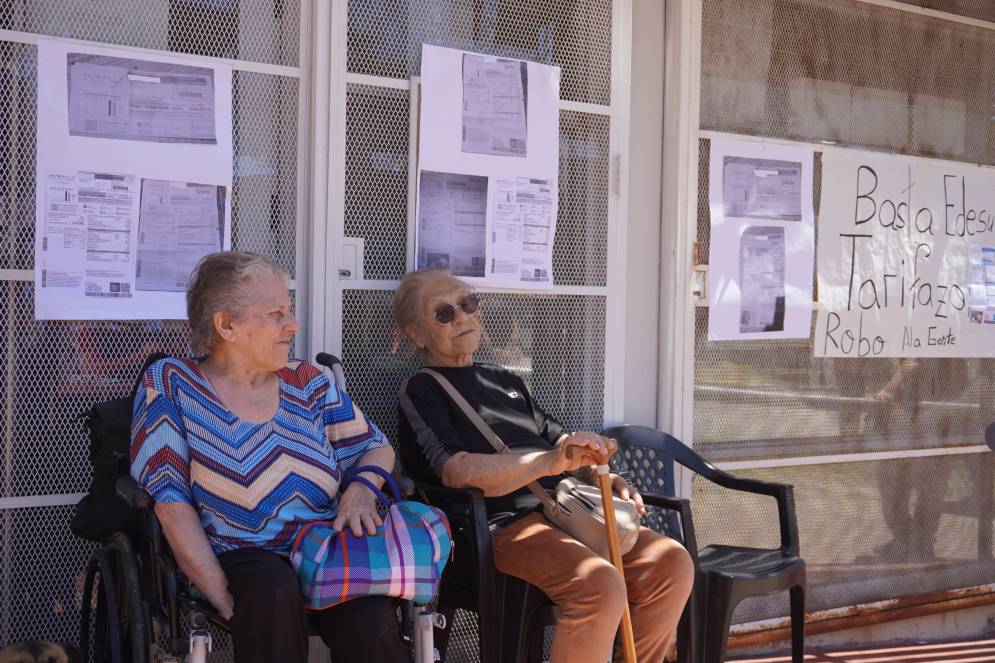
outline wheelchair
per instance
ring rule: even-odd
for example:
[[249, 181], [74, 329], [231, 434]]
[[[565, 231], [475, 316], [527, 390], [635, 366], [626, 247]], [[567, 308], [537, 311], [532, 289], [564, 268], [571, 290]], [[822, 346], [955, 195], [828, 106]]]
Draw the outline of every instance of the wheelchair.
[[[128, 475], [121, 475], [116, 482], [116, 495], [135, 515], [126, 531], [116, 531], [94, 550], [85, 566], [81, 599], [79, 644], [84, 660], [94, 663], [205, 663], [214, 645], [214, 634], [227, 633], [229, 624], [214, 608], [181, 574], [153, 510], [153, 499]], [[399, 618], [402, 636], [408, 644], [414, 663], [432, 663], [439, 658], [433, 640], [434, 628], [445, 628], [444, 618], [424, 605], [399, 600]], [[341, 363], [334, 357], [321, 353], [317, 360], [332, 370], [338, 385], [343, 386]], [[398, 476], [398, 484], [406, 497], [414, 494], [413, 482]]]

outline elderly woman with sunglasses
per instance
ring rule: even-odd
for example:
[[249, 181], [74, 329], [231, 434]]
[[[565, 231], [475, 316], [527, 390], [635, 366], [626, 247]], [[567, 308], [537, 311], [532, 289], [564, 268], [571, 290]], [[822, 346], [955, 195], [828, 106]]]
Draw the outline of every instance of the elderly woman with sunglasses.
[[[693, 567], [688, 554], [678, 543], [642, 527], [635, 548], [624, 557], [624, 578], [610, 563], [551, 524], [525, 486], [534, 480], [551, 489], [565, 472], [593, 482], [593, 459], [615, 452], [615, 442], [591, 432], [568, 432], [536, 403], [522, 379], [500, 367], [472, 361], [482, 336], [478, 297], [446, 270], [424, 269], [405, 275], [395, 296], [394, 311], [398, 327], [418, 347], [424, 364], [446, 377], [514, 453], [499, 455], [430, 374], [417, 373], [402, 386], [400, 396], [400, 451], [405, 468], [414, 478], [451, 487], [476, 487], [485, 493], [490, 520], [496, 569], [540, 587], [560, 608], [551, 656], [552, 663], [604, 663], [609, 657], [627, 597], [630, 605], [638, 659], [642, 663], [661, 663], [670, 644], [693, 582]], [[644, 512], [640, 495], [619, 476], [612, 478], [616, 492]], [[584, 452], [567, 454], [570, 447], [581, 447]]]

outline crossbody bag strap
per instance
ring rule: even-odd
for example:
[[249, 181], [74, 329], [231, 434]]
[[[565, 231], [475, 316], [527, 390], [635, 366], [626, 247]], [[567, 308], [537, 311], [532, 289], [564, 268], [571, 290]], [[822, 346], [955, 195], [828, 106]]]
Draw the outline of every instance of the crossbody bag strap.
[[[432, 376], [447, 393], [450, 398], [461, 410], [497, 452], [506, 454], [512, 452], [493, 430], [472, 407], [446, 377], [428, 367], [422, 367], [419, 372]], [[533, 481], [526, 485], [532, 493], [538, 498], [547, 509], [556, 510], [560, 507], [537, 482]]]

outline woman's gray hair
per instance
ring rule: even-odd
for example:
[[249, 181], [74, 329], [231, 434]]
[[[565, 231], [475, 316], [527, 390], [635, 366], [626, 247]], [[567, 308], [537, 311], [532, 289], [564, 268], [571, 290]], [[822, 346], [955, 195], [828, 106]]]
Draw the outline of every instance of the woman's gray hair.
[[395, 323], [402, 334], [407, 335], [406, 327], [410, 325], [416, 325], [422, 315], [422, 293], [426, 286], [437, 279], [442, 278], [450, 280], [462, 288], [469, 290], [467, 285], [451, 274], [448, 269], [443, 268], [429, 267], [410, 272], [403, 277], [393, 299], [393, 308]]
[[192, 273], [187, 291], [187, 312], [191, 333], [191, 347], [196, 354], [207, 354], [213, 349], [218, 339], [214, 324], [214, 315], [218, 312], [226, 312], [238, 319], [248, 306], [258, 300], [258, 281], [262, 278], [273, 276], [286, 280], [290, 279], [287, 270], [269, 258], [249, 252], [226, 251], [209, 254], [202, 258]]

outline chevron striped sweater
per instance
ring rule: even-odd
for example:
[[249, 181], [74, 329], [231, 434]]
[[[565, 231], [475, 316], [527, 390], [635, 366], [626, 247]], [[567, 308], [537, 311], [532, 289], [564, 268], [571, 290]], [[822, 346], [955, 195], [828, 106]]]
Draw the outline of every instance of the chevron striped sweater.
[[316, 366], [296, 359], [280, 372], [280, 405], [274, 418], [263, 424], [245, 422], [225, 408], [200, 370], [197, 361], [190, 359], [164, 359], [150, 366], [134, 403], [131, 449], [131, 473], [156, 502], [185, 502], [196, 508], [215, 553], [253, 546], [279, 553], [288, 553], [300, 528], [308, 522], [335, 518], [339, 480], [353, 469], [367, 450], [388, 445], [388, 440], [343, 391], [337, 389]]

